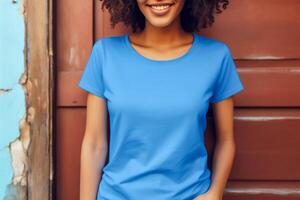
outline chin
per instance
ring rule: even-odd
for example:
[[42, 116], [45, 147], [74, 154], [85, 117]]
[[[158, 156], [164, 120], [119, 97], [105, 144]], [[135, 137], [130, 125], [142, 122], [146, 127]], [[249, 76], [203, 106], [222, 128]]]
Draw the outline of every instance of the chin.
[[152, 26], [157, 27], [161, 27], [161, 28], [169, 26], [171, 23], [169, 22], [165, 23], [161, 22], [155, 23], [150, 22]]
[[166, 27], [172, 24], [173, 20], [171, 19], [148, 19], [149, 23], [153, 26], [158, 27]]

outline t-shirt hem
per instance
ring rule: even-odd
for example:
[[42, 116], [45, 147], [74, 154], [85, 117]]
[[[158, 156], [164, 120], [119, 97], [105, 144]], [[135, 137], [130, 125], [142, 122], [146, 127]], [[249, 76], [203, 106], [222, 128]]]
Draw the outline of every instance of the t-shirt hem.
[[239, 86], [235, 88], [231, 90], [230, 90], [219, 96], [210, 101], [212, 103], [217, 103], [227, 98], [231, 97], [231, 96], [236, 94], [237, 93], [242, 92], [240, 91], [244, 90], [244, 87], [243, 86]]
[[194, 193], [193, 198], [195, 198], [200, 195], [203, 195], [208, 192], [211, 186], [211, 180], [209, 177], [204, 184], [200, 191], [198, 191], [195, 195]]
[[96, 89], [88, 85], [81, 83], [79, 83], [78, 86], [79, 87], [84, 90], [95, 95], [99, 97], [103, 98], [107, 99], [106, 98], [103, 93]]

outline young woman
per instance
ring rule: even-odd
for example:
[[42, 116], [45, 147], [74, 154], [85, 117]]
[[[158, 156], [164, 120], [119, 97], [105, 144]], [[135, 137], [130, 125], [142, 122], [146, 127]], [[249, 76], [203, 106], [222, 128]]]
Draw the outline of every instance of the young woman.
[[[243, 86], [236, 69], [230, 50], [224, 42], [199, 35], [196, 31], [213, 23], [215, 11], [221, 12], [220, 5], [225, 9], [229, 1], [222, 0], [103, 0], [103, 7], [109, 10], [113, 27], [119, 20], [132, 27], [134, 33], [100, 38], [95, 43], [79, 84], [81, 88], [88, 91], [86, 128], [82, 146], [81, 157], [80, 200], [221, 200], [234, 158], [235, 148], [233, 129], [233, 95], [243, 90]], [[207, 153], [204, 142], [204, 133], [206, 129], [206, 114], [211, 102], [217, 128], [217, 139], [213, 162], [213, 170], [209, 169], [207, 163]]]

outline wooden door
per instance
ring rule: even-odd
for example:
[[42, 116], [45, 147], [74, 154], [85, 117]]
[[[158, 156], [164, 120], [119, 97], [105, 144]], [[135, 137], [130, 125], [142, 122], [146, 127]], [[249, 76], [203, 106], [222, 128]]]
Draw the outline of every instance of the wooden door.
[[[300, 137], [300, 17], [300, 0], [231, 0], [230, 5], [226, 11], [216, 17], [216, 21], [212, 28], [202, 30], [201, 34], [221, 40], [228, 44], [233, 54], [241, 78], [246, 89], [234, 98], [235, 102], [235, 133], [237, 145], [237, 153], [232, 172], [224, 196], [224, 200], [255, 200], [260, 199], [269, 200], [289, 199], [287, 200], [300, 199], [300, 155], [299, 151]], [[120, 24], [114, 29], [110, 28], [109, 15], [101, 10], [99, 1], [77, 1], [65, 0], [56, 2], [56, 31], [57, 75], [57, 97], [56, 114], [57, 118], [55, 179], [56, 183], [56, 199], [63, 200], [74, 200], [79, 199], [79, 182], [80, 148], [85, 126], [86, 93], [76, 87], [91, 50], [94, 41], [104, 36], [117, 35], [131, 31]], [[211, 162], [214, 142], [214, 123], [210, 109], [208, 114], [207, 145]]]

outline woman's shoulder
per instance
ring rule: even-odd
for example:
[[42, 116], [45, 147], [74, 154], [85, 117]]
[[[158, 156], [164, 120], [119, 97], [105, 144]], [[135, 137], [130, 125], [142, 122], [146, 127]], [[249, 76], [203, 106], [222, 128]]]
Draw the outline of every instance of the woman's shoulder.
[[208, 50], [214, 52], [214, 54], [218, 52], [224, 55], [230, 53], [230, 49], [228, 43], [220, 39], [214, 38], [200, 34], [198, 34], [199, 40], [199, 45], [205, 47], [207, 51]]
[[95, 44], [104, 45], [108, 45], [115, 44], [113, 45], [123, 42], [124, 38], [126, 35], [124, 34], [122, 35], [115, 35], [105, 36], [100, 38], [95, 41]]
[[105, 36], [98, 39], [94, 42], [94, 46], [99, 49], [103, 52], [109, 51], [110, 53], [110, 54], [115, 52], [116, 53], [117, 53], [122, 49], [125, 38], [123, 38], [127, 35], [111, 35], [109, 36]]

